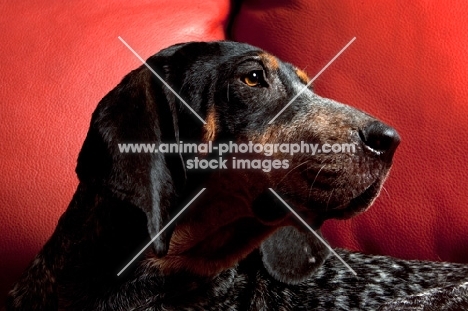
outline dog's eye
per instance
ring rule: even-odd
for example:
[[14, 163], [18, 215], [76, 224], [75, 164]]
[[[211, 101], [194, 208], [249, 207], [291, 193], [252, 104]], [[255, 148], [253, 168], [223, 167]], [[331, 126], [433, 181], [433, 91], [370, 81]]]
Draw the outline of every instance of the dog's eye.
[[261, 82], [263, 78], [263, 71], [261, 70], [253, 70], [246, 75], [242, 77], [242, 81], [247, 85], [250, 87], [254, 87], [261, 86]]

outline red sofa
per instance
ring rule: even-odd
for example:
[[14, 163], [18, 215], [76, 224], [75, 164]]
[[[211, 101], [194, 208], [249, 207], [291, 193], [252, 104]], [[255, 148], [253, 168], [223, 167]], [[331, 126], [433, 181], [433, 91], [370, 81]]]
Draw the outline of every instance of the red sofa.
[[0, 40], [1, 62], [1, 99], [0, 218], [2, 222], [0, 245], [0, 306], [7, 290], [51, 234], [60, 215], [66, 208], [77, 184], [74, 170], [77, 156], [87, 131], [91, 114], [99, 100], [120, 81], [124, 74], [141, 64], [116, 37], [120, 36], [145, 58], [172, 43], [195, 40], [213, 40], [229, 38], [257, 45], [304, 69], [313, 77], [353, 36], [358, 39], [314, 82], [317, 93], [359, 107], [393, 125], [402, 137], [402, 144], [396, 155], [393, 171], [381, 196], [370, 211], [349, 221], [329, 221], [323, 229], [331, 244], [371, 253], [387, 254], [401, 257], [468, 262], [468, 177], [465, 161], [468, 150], [468, 25], [466, 21], [468, 2], [455, 0], [448, 6], [434, 0], [379, 2], [372, 1], [260, 0], [245, 1], [235, 16], [230, 35], [225, 31], [232, 8], [228, 0], [189, 1], [179, 0], [159, 0], [138, 3], [95, 1], [82, 2], [42, 1], [6, 2], [0, 5], [3, 31]]

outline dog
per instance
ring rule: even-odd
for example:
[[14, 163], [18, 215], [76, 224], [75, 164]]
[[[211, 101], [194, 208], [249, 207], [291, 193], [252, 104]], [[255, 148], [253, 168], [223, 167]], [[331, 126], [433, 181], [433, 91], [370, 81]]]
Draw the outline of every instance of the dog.
[[[146, 63], [126, 76], [121, 83], [101, 100], [92, 116], [90, 127], [79, 155], [76, 168], [79, 184], [68, 208], [61, 217], [54, 233], [9, 293], [6, 310], [353, 310], [468, 310], [468, 267], [461, 264], [401, 260], [388, 257], [368, 255], [337, 249], [336, 253], [356, 271], [356, 276], [310, 231], [284, 204], [291, 206], [297, 215], [319, 234], [320, 227], [328, 218], [345, 219], [365, 211], [377, 197], [390, 169], [400, 138], [394, 129], [362, 111], [315, 94], [306, 73], [255, 46], [227, 41], [183, 43], [166, 48], [148, 59]], [[354, 152], [275, 152], [271, 154], [229, 150], [222, 159], [217, 153], [198, 149], [191, 152], [122, 152], [119, 143], [153, 143], [157, 146], [191, 143], [212, 147], [227, 143], [253, 147], [283, 145], [293, 142], [316, 144], [321, 146], [346, 143], [355, 148]], [[193, 168], [194, 158], [201, 163], [217, 165], [217, 169]], [[246, 166], [233, 168], [240, 158]]]

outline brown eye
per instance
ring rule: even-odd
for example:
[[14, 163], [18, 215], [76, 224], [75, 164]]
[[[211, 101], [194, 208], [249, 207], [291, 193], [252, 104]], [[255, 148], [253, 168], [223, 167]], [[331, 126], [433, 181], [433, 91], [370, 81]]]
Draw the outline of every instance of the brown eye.
[[250, 72], [242, 78], [242, 81], [247, 85], [250, 87], [253, 87], [260, 86], [263, 78], [263, 71], [261, 70], [255, 70]]

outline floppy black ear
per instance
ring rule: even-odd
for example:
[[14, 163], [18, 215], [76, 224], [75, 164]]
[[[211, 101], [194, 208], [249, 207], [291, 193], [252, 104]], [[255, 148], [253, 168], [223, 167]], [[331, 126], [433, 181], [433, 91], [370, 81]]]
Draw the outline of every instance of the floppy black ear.
[[271, 236], [261, 244], [260, 249], [264, 265], [270, 275], [277, 280], [289, 284], [297, 284], [307, 279], [314, 274], [319, 267], [323, 264], [328, 257], [330, 252], [311, 232], [301, 232], [294, 227], [289, 226], [280, 228]]
[[[165, 155], [160, 153], [134, 153], [121, 150], [122, 146], [129, 143], [142, 144], [178, 143], [178, 124], [175, 97], [144, 65], [126, 76], [119, 85], [103, 98], [93, 114], [89, 131], [79, 156], [76, 171], [80, 182], [85, 183], [140, 208], [146, 214], [149, 235], [154, 238], [168, 221], [173, 207], [177, 203], [177, 196], [185, 182], [185, 171], [182, 159], [180, 154]], [[167, 253], [171, 232], [167, 231], [154, 241], [154, 250], [160, 257]], [[164, 69], [166, 56], [152, 56], [152, 68], [164, 78], [165, 74]]]

